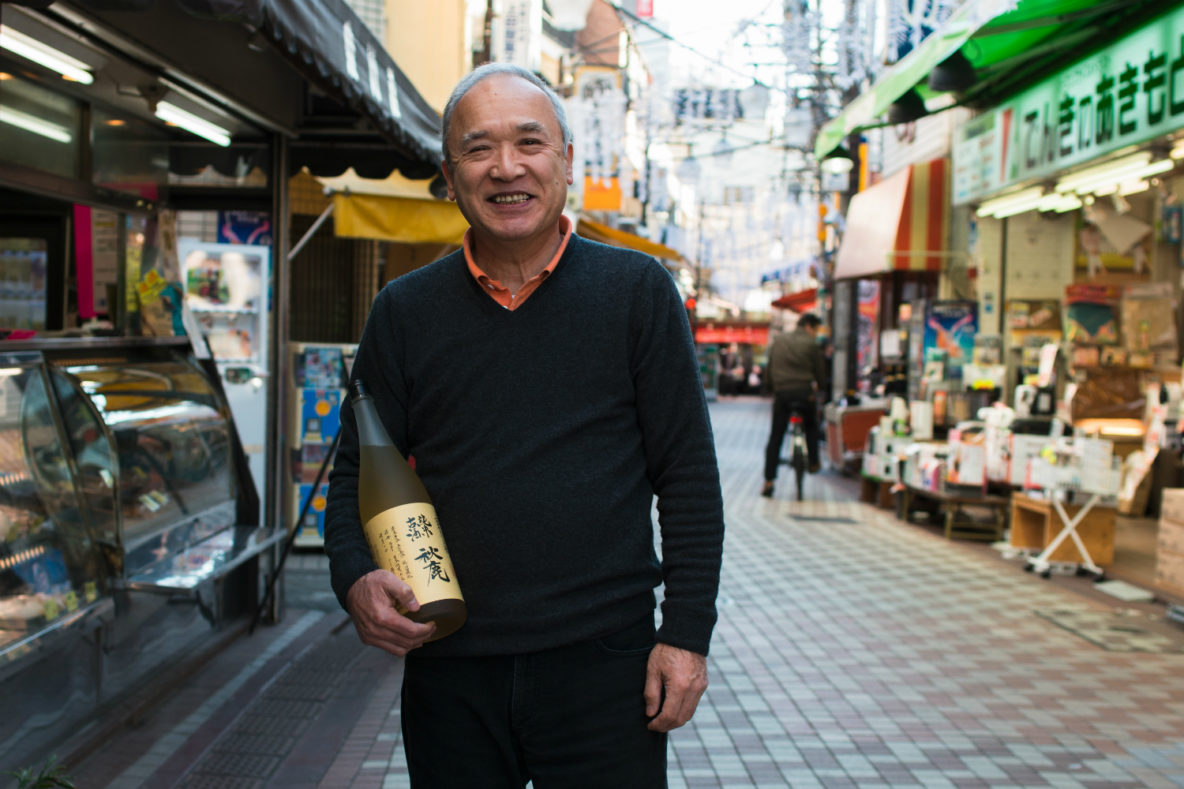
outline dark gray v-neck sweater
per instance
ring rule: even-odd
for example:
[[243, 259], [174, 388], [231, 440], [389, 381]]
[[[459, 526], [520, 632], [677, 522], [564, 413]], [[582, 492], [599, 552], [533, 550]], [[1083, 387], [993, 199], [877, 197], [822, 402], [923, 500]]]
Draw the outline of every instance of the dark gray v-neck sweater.
[[[724, 527], [718, 471], [702, 385], [684, 308], [670, 275], [651, 257], [573, 237], [555, 270], [516, 311], [504, 310], [472, 279], [461, 251], [390, 282], [375, 299], [352, 371], [364, 381], [395, 444], [416, 458], [418, 472], [434, 502], [468, 608], [468, 621], [456, 634], [422, 647], [422, 655], [491, 655], [533, 652], [606, 634], [631, 624], [654, 608], [653, 588], [664, 582], [660, 641], [706, 655], [713, 626]], [[349, 405], [342, 408], [342, 438], [331, 479], [325, 533], [334, 589], [342, 603], [351, 584], [374, 567], [361, 530], [356, 501], [358, 446]], [[658, 496], [661, 560], [655, 554], [651, 509]]]

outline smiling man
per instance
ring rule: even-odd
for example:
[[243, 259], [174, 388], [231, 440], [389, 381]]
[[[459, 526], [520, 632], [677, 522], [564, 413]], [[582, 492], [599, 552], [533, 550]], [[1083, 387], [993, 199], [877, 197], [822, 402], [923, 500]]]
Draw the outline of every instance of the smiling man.
[[[666, 733], [690, 720], [707, 685], [706, 660], [715, 614], [724, 525], [718, 473], [704, 395], [684, 307], [670, 276], [654, 258], [579, 238], [562, 212], [572, 176], [573, 143], [560, 100], [540, 78], [513, 65], [489, 64], [463, 78], [443, 112], [443, 169], [449, 193], [471, 225], [461, 250], [388, 284], [373, 304], [352, 372], [366, 382], [392, 440], [410, 456], [434, 501], [468, 609], [467, 623], [455, 634], [428, 644], [434, 626], [414, 623], [397, 610], [418, 607], [408, 586], [393, 574], [376, 568], [365, 543], [357, 505], [358, 440], [351, 412], [343, 407], [341, 443], [331, 480], [325, 535], [334, 588], [364, 642], [405, 657], [401, 718], [413, 787], [633, 787], [666, 786]], [[654, 553], [653, 496], [658, 498], [661, 559]], [[663, 586], [662, 627], [655, 628], [655, 587]]]

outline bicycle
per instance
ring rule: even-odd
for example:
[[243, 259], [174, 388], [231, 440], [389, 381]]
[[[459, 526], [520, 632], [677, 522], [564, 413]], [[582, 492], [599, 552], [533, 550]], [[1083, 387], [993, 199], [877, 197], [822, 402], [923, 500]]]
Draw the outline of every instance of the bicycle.
[[795, 479], [796, 496], [798, 501], [802, 501], [804, 497], [804, 481], [807, 470], [808, 458], [808, 452], [803, 423], [803, 416], [795, 411], [790, 417], [790, 425], [789, 430], [790, 434], [791, 450], [789, 464], [793, 470]]

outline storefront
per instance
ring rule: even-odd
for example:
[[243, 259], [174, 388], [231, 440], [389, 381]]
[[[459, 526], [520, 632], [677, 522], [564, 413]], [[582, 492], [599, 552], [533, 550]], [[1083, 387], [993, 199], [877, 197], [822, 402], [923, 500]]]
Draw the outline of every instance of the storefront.
[[[923, 317], [927, 305], [938, 299], [940, 279], [957, 253], [948, 249], [949, 225], [948, 159], [906, 165], [887, 178], [852, 197], [834, 269], [837, 377], [842, 390], [856, 390], [864, 395], [905, 394], [909, 383], [904, 370], [921, 369], [916, 359], [909, 359], [908, 332], [915, 315]], [[883, 384], [895, 384], [885, 391]]]
[[[350, 9], [338, 0], [310, 2], [27, 2], [0, 5], [0, 237], [4, 283], [0, 315], [4, 417], [10, 450], [0, 460], [4, 531], [0, 538], [0, 686], [7, 714], [0, 728], [0, 770], [21, 767], [51, 751], [101, 707], [162, 677], [160, 666], [210, 650], [254, 609], [275, 543], [285, 537], [278, 443], [288, 419], [286, 392], [292, 280], [288, 178], [302, 169], [337, 176], [350, 166], [379, 178], [397, 169], [412, 178], [431, 178], [438, 168], [438, 119]], [[237, 416], [244, 401], [260, 418]]]
[[[1026, 567], [1045, 574], [1063, 567], [1099, 574], [1112, 571], [1170, 601], [1184, 600], [1184, 556], [1162, 523], [1156, 555], [1123, 565], [1124, 544], [1129, 557], [1146, 540], [1145, 523], [1161, 514], [1162, 490], [1183, 485], [1180, 460], [1180, 190], [1184, 185], [1184, 107], [1175, 75], [1184, 65], [1184, 10], [1174, 8], [1107, 37], [1077, 58], [1003, 98], [956, 128], [953, 143], [952, 200], [974, 279], [974, 299], [963, 303], [938, 302], [946, 312], [925, 320], [920, 336], [935, 335], [936, 345], [917, 358], [923, 389], [909, 392], [874, 433], [865, 476], [903, 492], [906, 517], [916, 501], [931, 502], [930, 514], [944, 514], [946, 534], [999, 539], [1008, 524], [1010, 550], [1025, 557]], [[993, 515], [977, 522], [964, 514], [977, 508]]]

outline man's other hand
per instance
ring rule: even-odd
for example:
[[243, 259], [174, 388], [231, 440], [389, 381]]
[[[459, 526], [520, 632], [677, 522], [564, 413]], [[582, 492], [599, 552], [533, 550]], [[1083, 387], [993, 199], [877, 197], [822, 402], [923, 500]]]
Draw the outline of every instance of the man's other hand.
[[391, 572], [379, 569], [362, 576], [348, 589], [346, 603], [361, 641], [401, 657], [426, 642], [435, 632], [435, 624], [419, 624], [399, 613], [397, 605], [411, 612], [419, 610], [419, 604], [409, 586]]
[[644, 694], [646, 705], [646, 714], [651, 717], [648, 727], [652, 731], [666, 732], [682, 726], [691, 719], [702, 695], [708, 686], [708, 680], [705, 656], [658, 642], [650, 653]]

